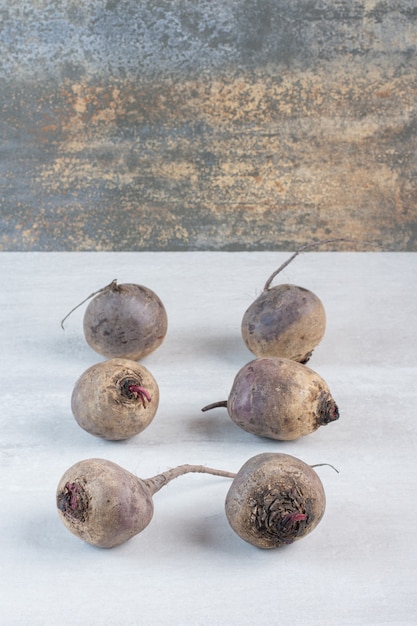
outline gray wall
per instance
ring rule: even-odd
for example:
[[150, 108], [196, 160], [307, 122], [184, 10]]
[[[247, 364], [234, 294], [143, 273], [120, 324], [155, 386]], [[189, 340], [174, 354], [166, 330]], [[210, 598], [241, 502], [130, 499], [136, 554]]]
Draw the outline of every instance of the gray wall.
[[83, 250], [292, 249], [314, 239], [345, 237], [370, 240], [390, 250], [417, 250], [416, 128], [417, 86], [416, 73], [417, 1], [262, 0], [0, 0], [0, 250]]

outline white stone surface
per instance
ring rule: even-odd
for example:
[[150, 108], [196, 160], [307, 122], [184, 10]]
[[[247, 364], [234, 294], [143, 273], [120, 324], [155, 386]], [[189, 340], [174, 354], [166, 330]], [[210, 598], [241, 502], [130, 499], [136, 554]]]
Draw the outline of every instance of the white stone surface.
[[[0, 386], [2, 503], [0, 519], [1, 624], [8, 626], [73, 625], [215, 626], [267, 624], [295, 624], [299, 626], [409, 626], [417, 624], [417, 547], [416, 530], [417, 368], [417, 256], [412, 253], [306, 253], [298, 257], [278, 278], [309, 288], [321, 298], [327, 311], [327, 333], [309, 363], [328, 383], [340, 408], [340, 420], [299, 441], [284, 443], [255, 437], [233, 425], [224, 408], [203, 414], [199, 409], [211, 401], [226, 399], [234, 377], [240, 367], [253, 358], [240, 338], [241, 317], [270, 274], [289, 256], [283, 253], [185, 253], [1, 253], [0, 258], [1, 293], [0, 298]], [[143, 478], [181, 463], [198, 463], [235, 471], [250, 457], [262, 451], [285, 451], [311, 463], [331, 463], [339, 469], [339, 475], [327, 467], [318, 468], [327, 496], [327, 512], [314, 533], [284, 549], [264, 552], [241, 541], [229, 527], [223, 510], [228, 479], [194, 474], [181, 477], [155, 495], [155, 516], [145, 531], [118, 548], [103, 550], [87, 545], [69, 533], [60, 522], [55, 507], [55, 489], [60, 476], [75, 461], [96, 456], [113, 460]], [[155, 419], [143, 433], [126, 442], [104, 442], [79, 429], [71, 414], [70, 397], [75, 380], [90, 365], [102, 359], [86, 345], [82, 331], [83, 306], [72, 314], [62, 331], [60, 320], [78, 301], [113, 280], [142, 283], [155, 290], [168, 308], [169, 329], [165, 344], [143, 361], [158, 380], [162, 399]]]

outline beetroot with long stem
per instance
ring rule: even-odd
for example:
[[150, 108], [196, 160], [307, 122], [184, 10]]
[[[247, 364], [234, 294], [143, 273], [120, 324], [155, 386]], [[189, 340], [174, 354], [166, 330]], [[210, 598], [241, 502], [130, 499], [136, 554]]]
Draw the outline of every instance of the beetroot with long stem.
[[101, 548], [110, 548], [125, 542], [145, 529], [152, 519], [154, 510], [153, 495], [175, 478], [188, 473], [202, 473], [231, 478], [235, 477], [234, 473], [215, 469], [200, 465], [185, 464], [168, 470], [148, 479], [141, 479], [113, 462], [102, 459], [94, 458], [81, 461], [70, 467], [63, 475], [58, 484], [56, 495], [57, 508], [61, 520], [68, 530], [81, 539], [88, 543]]
[[321, 301], [314, 293], [307, 289], [293, 284], [282, 284], [271, 288], [272, 281], [283, 270], [302, 252], [328, 243], [351, 240], [341, 238], [316, 242], [303, 246], [293, 253], [278, 269], [273, 272], [266, 282], [262, 292], [259, 296], [247, 309], [242, 319], [241, 328], [242, 337], [249, 350], [258, 357], [267, 357], [272, 356], [288, 358], [303, 363], [308, 362], [314, 349], [320, 342], [324, 336], [326, 325], [326, 316], [324, 307]]

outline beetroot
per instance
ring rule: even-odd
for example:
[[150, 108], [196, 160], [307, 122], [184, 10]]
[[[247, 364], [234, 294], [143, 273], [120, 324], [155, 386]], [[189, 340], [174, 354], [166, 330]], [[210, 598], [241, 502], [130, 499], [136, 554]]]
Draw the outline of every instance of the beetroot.
[[314, 530], [324, 515], [326, 500], [324, 489], [320, 479], [312, 467], [295, 457], [281, 453], [263, 453], [249, 459], [239, 471], [228, 491], [225, 504], [226, 516], [233, 530], [245, 541], [257, 547], [267, 549], [282, 547], [302, 538]]
[[159, 403], [159, 387], [151, 372], [144, 366], [128, 359], [115, 358], [92, 365], [79, 377], [74, 386], [71, 398], [71, 406], [74, 417], [78, 424], [90, 434], [110, 440], [121, 440], [129, 438], [143, 431], [152, 421], [157, 411]]
[[88, 543], [101, 548], [110, 548], [125, 542], [145, 529], [152, 520], [154, 509], [152, 496], [169, 482], [181, 475], [192, 472], [204, 473], [233, 478], [235, 474], [198, 465], [181, 465], [148, 479], [141, 479], [118, 465], [108, 460], [94, 458], [77, 462], [64, 473], [57, 486], [56, 501], [59, 517], [67, 529], [76, 536]]
[[85, 338], [90, 347], [99, 354], [108, 358], [118, 357], [139, 360], [156, 350], [162, 343], [167, 333], [168, 323], [166, 310], [160, 298], [150, 289], [142, 285], [128, 283], [118, 285], [115, 279], [109, 285], [92, 294], [71, 311], [61, 322], [62, 327], [65, 320], [80, 305], [92, 298], [84, 314], [83, 327]]
[[290, 284], [284, 284], [271, 288], [266, 288], [262, 293], [249, 307], [244, 314], [241, 325], [242, 336], [249, 350], [257, 356], [282, 356], [303, 363], [308, 362], [315, 347], [319, 344], [325, 333], [326, 323], [325, 309], [320, 299], [312, 292], [304, 288]]
[[341, 241], [349, 241], [345, 239], [333, 239], [311, 243], [300, 248], [269, 277], [260, 295], [248, 308], [244, 314], [241, 325], [241, 332], [243, 340], [250, 351], [257, 357], [283, 357], [303, 363], [308, 363], [314, 349], [320, 342], [325, 334], [326, 324], [326, 316], [324, 307], [320, 299], [312, 292], [306, 288], [291, 284], [282, 284], [271, 288], [272, 280], [301, 252], [324, 244]]
[[339, 411], [326, 382], [315, 372], [307, 366], [292, 360], [275, 357], [253, 359], [240, 369], [235, 378], [227, 401], [216, 402], [203, 407], [202, 412], [218, 407], [226, 407], [231, 419], [242, 429], [259, 436], [280, 440], [292, 440], [311, 433], [320, 427], [338, 419]]

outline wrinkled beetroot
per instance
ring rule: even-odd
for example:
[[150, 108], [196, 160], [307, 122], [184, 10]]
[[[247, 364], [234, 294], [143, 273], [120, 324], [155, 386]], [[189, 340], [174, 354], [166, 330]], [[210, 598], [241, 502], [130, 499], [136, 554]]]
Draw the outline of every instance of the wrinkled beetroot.
[[314, 530], [324, 515], [326, 503], [325, 492], [320, 479], [312, 467], [292, 456], [281, 453], [263, 453], [249, 459], [238, 472], [226, 496], [225, 509], [227, 518], [233, 530], [244, 540], [257, 547], [268, 549], [282, 547], [302, 538]]

